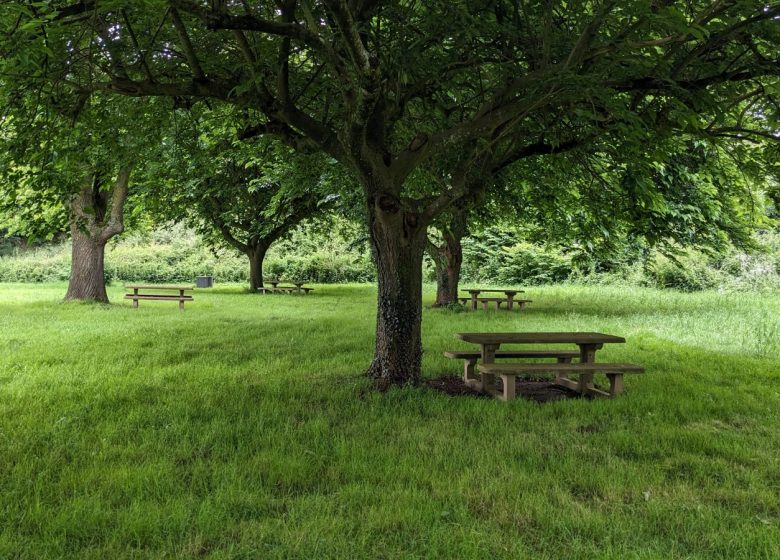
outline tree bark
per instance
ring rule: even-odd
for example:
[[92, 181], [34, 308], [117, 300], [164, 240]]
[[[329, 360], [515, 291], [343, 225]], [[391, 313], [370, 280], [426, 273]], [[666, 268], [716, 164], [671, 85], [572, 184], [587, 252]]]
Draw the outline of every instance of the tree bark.
[[429, 253], [434, 262], [437, 284], [437, 296], [433, 307], [442, 307], [458, 301], [459, 282], [463, 258], [462, 247], [462, 239], [468, 234], [467, 209], [461, 208], [451, 208], [447, 226], [442, 231], [443, 244], [439, 245], [429, 241], [428, 246]]
[[430, 253], [436, 252], [432, 257], [436, 274], [437, 294], [433, 307], [443, 307], [458, 301], [459, 282], [463, 257], [462, 252], [461, 237], [451, 232], [444, 232], [444, 243], [439, 246], [431, 244]]
[[106, 242], [99, 237], [95, 238], [80, 230], [76, 225], [72, 223], [71, 227], [72, 241], [72, 257], [70, 278], [65, 300], [82, 300], [109, 303], [105, 285], [104, 266], [104, 256]]
[[108, 190], [103, 189], [98, 174], [91, 173], [80, 191], [69, 202], [70, 225], [72, 240], [72, 251], [71, 272], [65, 300], [78, 300], [109, 303], [105, 285], [104, 263], [105, 245], [111, 238], [124, 230], [123, 214], [128, 192], [130, 168], [122, 168], [119, 172], [116, 183]]
[[248, 245], [246, 253], [250, 262], [249, 287], [250, 292], [255, 293], [264, 287], [263, 280], [263, 263], [269, 245], [261, 244], [249, 246]]
[[379, 389], [385, 389], [392, 385], [414, 384], [419, 381], [421, 374], [422, 343], [421, 338], [422, 300], [422, 262], [426, 241], [426, 228], [419, 223], [419, 216], [415, 213], [402, 210], [398, 201], [392, 195], [382, 194], [369, 206], [371, 242], [378, 273], [378, 300], [375, 351], [372, 362], [366, 374], [373, 379]]

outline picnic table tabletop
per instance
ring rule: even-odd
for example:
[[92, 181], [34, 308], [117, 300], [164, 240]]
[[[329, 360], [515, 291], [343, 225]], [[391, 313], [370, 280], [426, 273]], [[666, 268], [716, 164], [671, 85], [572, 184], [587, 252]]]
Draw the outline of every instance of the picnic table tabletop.
[[182, 290], [189, 291], [195, 288], [191, 285], [177, 285], [155, 284], [125, 284], [125, 288], [132, 289], [148, 289], [171, 290]]
[[479, 289], [471, 288], [462, 290], [472, 294], [478, 294], [483, 292], [488, 293], [500, 293], [511, 294], [524, 293], [524, 290], [502, 289]]
[[520, 344], [541, 344], [570, 343], [580, 345], [585, 345], [611, 343], [625, 343], [625, 338], [612, 335], [594, 332], [505, 332], [503, 333], [456, 333], [456, 338], [468, 342], [481, 345]]

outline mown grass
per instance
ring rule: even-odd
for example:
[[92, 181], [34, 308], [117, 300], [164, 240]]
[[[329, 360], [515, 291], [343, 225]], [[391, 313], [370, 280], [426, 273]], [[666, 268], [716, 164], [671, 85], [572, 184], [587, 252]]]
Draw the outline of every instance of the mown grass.
[[372, 351], [375, 291], [363, 286], [321, 286], [309, 297], [249, 295], [236, 286], [199, 292], [183, 314], [173, 302], [143, 302], [137, 311], [121, 300], [121, 287], [111, 288], [112, 306], [60, 304], [65, 285], [0, 285], [0, 558], [780, 558], [780, 296], [772, 295], [681, 294], [644, 289], [552, 287], [528, 290], [533, 303], [524, 313], [463, 313], [426, 309], [424, 318], [425, 376], [459, 375], [461, 366], [441, 357], [442, 350], [469, 347], [452, 336], [457, 331], [592, 330], [627, 336], [628, 344], [606, 346], [598, 359], [642, 363], [648, 374], [627, 379], [627, 393], [616, 400], [566, 400], [542, 404], [447, 396], [429, 389], [408, 388], [377, 395], [360, 375]]

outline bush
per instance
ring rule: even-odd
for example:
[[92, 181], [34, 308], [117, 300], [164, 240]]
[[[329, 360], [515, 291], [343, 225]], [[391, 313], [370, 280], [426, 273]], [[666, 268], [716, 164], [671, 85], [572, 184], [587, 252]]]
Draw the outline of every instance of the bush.
[[[135, 281], [155, 283], [192, 282], [198, 275], [213, 275], [216, 282], [248, 282], [249, 266], [247, 257], [235, 250], [210, 248], [194, 233], [178, 225], [147, 233], [137, 233], [115, 240], [106, 249], [105, 274], [108, 281], [128, 282]], [[264, 269], [265, 277], [298, 278], [314, 282], [365, 282], [374, 280], [375, 274], [371, 260], [365, 253], [348, 249], [346, 241], [335, 239], [325, 246], [312, 251], [313, 241], [307, 246], [287, 241], [273, 245], [266, 258]], [[43, 282], [68, 280], [70, 272], [70, 243], [63, 243], [0, 257], [0, 282]]]

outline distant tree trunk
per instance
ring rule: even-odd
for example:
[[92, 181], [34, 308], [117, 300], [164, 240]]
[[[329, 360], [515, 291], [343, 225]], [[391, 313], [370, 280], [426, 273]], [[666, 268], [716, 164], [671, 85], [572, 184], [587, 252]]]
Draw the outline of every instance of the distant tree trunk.
[[402, 209], [398, 200], [392, 195], [382, 194], [369, 204], [370, 235], [378, 276], [378, 301], [376, 335], [374, 358], [366, 373], [382, 389], [394, 384], [416, 383], [420, 380], [422, 350], [421, 333], [422, 289], [422, 262], [426, 241], [426, 227], [419, 225], [419, 215]]
[[248, 257], [250, 262], [249, 287], [249, 291], [255, 293], [264, 287], [263, 280], [263, 264], [269, 245], [265, 243], [259, 243], [254, 245], [248, 245], [246, 251]]
[[443, 245], [438, 246], [431, 244], [429, 254], [436, 253], [434, 258], [432, 254], [436, 276], [437, 290], [436, 299], [432, 307], [443, 307], [458, 301], [459, 282], [462, 263], [462, 255], [461, 238], [445, 232]]
[[123, 231], [124, 227], [123, 219], [124, 205], [127, 198], [130, 168], [121, 168], [115, 185], [110, 189], [105, 189], [98, 174], [91, 175], [80, 192], [72, 198], [69, 204], [70, 226], [72, 238], [72, 257], [70, 278], [65, 300], [82, 300], [109, 303], [105, 286], [104, 263], [105, 246], [109, 239]]
[[440, 246], [428, 241], [428, 252], [434, 263], [437, 286], [437, 294], [433, 307], [442, 307], [458, 301], [459, 282], [463, 258], [462, 249], [462, 238], [466, 235], [467, 227], [465, 216], [461, 211], [451, 217], [449, 227], [442, 232], [443, 242]]

